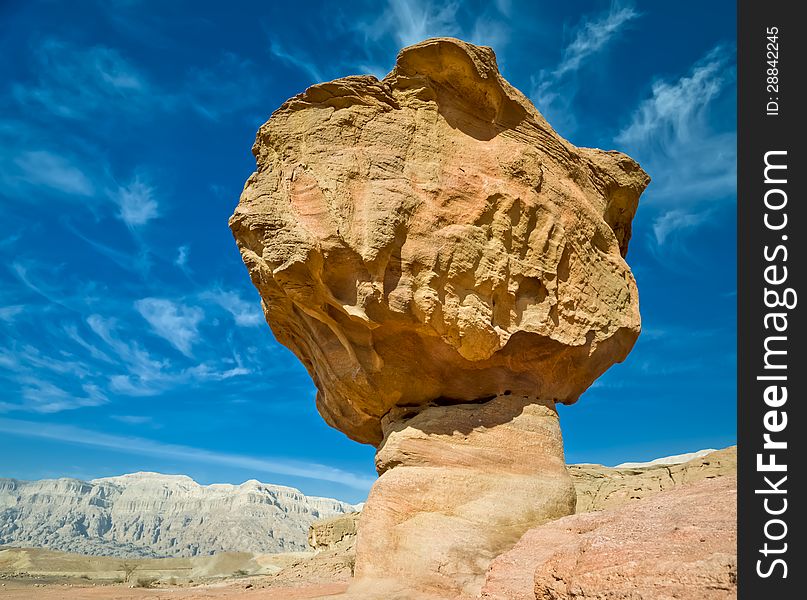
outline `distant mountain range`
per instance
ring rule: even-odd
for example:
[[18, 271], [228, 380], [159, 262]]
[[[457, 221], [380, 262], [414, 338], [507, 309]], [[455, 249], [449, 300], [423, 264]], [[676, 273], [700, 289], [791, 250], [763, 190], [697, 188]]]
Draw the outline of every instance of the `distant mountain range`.
[[128, 557], [191, 557], [225, 551], [268, 553], [306, 550], [308, 529], [312, 521], [355, 511], [358, 507], [338, 500], [307, 496], [293, 488], [267, 484], [252, 480], [239, 485], [223, 484], [201, 485], [186, 476], [142, 472], [88, 481], [66, 478], [50, 480], [26, 481], [0, 478], [0, 545], [29, 546], [87, 554]]

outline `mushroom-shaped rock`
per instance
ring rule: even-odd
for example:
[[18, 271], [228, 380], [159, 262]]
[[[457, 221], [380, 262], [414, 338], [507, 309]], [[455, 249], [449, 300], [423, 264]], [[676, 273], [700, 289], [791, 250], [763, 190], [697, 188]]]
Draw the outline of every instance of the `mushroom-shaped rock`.
[[415, 573], [431, 587], [473, 594], [486, 562], [533, 525], [574, 511], [574, 491], [565, 469], [555, 402], [572, 403], [608, 367], [626, 357], [641, 330], [636, 284], [625, 258], [638, 199], [650, 179], [632, 159], [618, 152], [575, 147], [555, 133], [529, 100], [500, 76], [492, 49], [440, 37], [401, 50], [393, 71], [381, 81], [371, 76], [353, 76], [314, 86], [283, 104], [259, 130], [254, 148], [258, 169], [248, 180], [230, 224], [274, 334], [304, 362], [318, 389], [317, 406], [327, 422], [358, 441], [376, 445], [380, 478], [368, 499], [359, 530], [357, 576], [410, 578]]

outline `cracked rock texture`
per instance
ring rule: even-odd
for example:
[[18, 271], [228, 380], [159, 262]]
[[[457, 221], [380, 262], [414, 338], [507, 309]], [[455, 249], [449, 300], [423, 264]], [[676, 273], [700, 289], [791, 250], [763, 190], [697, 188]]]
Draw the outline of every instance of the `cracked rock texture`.
[[356, 579], [391, 578], [425, 596], [427, 589], [454, 598], [477, 595], [489, 560], [531, 527], [574, 511], [574, 488], [565, 468], [555, 402], [572, 403], [607, 368], [626, 357], [640, 332], [637, 288], [625, 259], [638, 200], [650, 179], [633, 160], [619, 152], [576, 147], [556, 134], [528, 99], [500, 76], [492, 49], [440, 37], [401, 50], [393, 70], [381, 81], [372, 76], [355, 76], [313, 86], [283, 104], [260, 129], [253, 149], [258, 169], [247, 181], [230, 225], [275, 337], [299, 357], [317, 385], [317, 407], [327, 422], [358, 441], [378, 446], [376, 465], [380, 474], [363, 511], [357, 539]]

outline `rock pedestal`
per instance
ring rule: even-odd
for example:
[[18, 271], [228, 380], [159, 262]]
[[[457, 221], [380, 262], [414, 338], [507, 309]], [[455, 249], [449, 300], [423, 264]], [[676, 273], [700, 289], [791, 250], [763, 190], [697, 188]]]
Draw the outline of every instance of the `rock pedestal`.
[[384, 426], [385, 435], [375, 460], [381, 478], [375, 483], [363, 513], [357, 548], [357, 579], [409, 581], [413, 587], [447, 593], [448, 597], [476, 597], [481, 587], [480, 576], [493, 558], [514, 544], [529, 527], [575, 512], [574, 486], [565, 470], [562, 441], [554, 403], [510, 394], [500, 395], [477, 404], [435, 405], [394, 416]]
[[556, 134], [528, 99], [500, 76], [493, 50], [442, 37], [402, 49], [393, 71], [381, 81], [371, 76], [348, 77], [312, 87], [284, 103], [260, 129], [253, 149], [258, 168], [247, 182], [230, 224], [274, 335], [303, 361], [318, 388], [317, 407], [326, 421], [355, 440], [376, 445], [379, 474], [361, 519], [356, 567], [358, 580], [392, 576], [411, 588], [420, 582], [455, 591], [473, 590], [486, 562], [530, 527], [573, 510], [575, 496], [565, 471], [555, 403], [572, 403], [606, 369], [627, 356], [640, 331], [636, 283], [624, 259], [639, 198], [650, 179], [633, 160], [619, 152], [577, 148]]

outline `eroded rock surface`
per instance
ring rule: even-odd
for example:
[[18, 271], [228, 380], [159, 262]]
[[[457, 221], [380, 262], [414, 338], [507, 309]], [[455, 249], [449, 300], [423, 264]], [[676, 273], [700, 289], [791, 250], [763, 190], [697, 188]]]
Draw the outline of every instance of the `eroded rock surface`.
[[726, 475], [736, 474], [737, 464], [737, 447], [732, 446], [683, 463], [631, 468], [612, 468], [591, 464], [569, 465], [568, 468], [574, 482], [577, 495], [577, 513], [618, 507], [631, 501], [641, 499], [672, 488]]
[[[348, 77], [314, 86], [283, 104], [260, 130], [253, 148], [258, 168], [248, 181], [230, 224], [275, 336], [304, 362], [318, 388], [317, 405], [326, 421], [356, 440], [377, 445], [379, 477], [363, 512], [357, 547], [358, 578], [392, 577], [411, 585], [426, 580], [454, 598], [477, 593], [487, 562], [529, 527], [572, 512], [575, 492], [565, 469], [555, 402], [572, 403], [606, 368], [626, 357], [641, 330], [636, 285], [625, 258], [638, 199], [650, 179], [633, 160], [619, 152], [577, 148], [556, 134], [525, 96], [501, 78], [492, 49], [441, 37], [402, 50], [392, 72], [380, 81], [371, 76]], [[431, 545], [430, 555], [411, 551]]]
[[381, 82], [371, 76], [350, 77], [312, 87], [283, 104], [261, 128], [253, 149], [259, 168], [248, 180], [230, 224], [277, 338], [296, 353], [309, 370], [318, 387], [318, 407], [326, 420], [358, 441], [378, 444], [382, 438], [380, 420], [395, 406], [427, 404], [439, 397], [470, 401], [507, 390], [571, 403], [610, 365], [625, 358], [639, 332], [638, 297], [634, 279], [624, 259], [638, 198], [649, 179], [636, 163], [621, 153], [577, 148], [558, 136], [529, 101], [500, 76], [492, 50], [441, 38], [402, 50], [394, 70]]
[[608, 510], [569, 516], [528, 531], [513, 549], [500, 556], [492, 563], [481, 597], [485, 600], [659, 600], [666, 599], [695, 600], [728, 600], [736, 597], [736, 475], [727, 476], [686, 485]]
[[426, 408], [406, 420], [397, 420], [389, 425], [375, 461], [382, 477], [375, 483], [364, 508], [358, 542], [356, 575], [357, 579], [410, 581], [422, 590], [438, 590], [453, 598], [477, 596], [487, 564], [505, 548], [512, 546], [529, 527], [574, 512], [574, 489], [565, 469], [558, 416], [552, 403], [512, 394], [499, 396], [480, 405], [470, 404]]
[[314, 521], [309, 528], [308, 537], [309, 546], [316, 551], [321, 551], [339, 548], [352, 548], [355, 542], [360, 514], [358, 511], [346, 514]]

